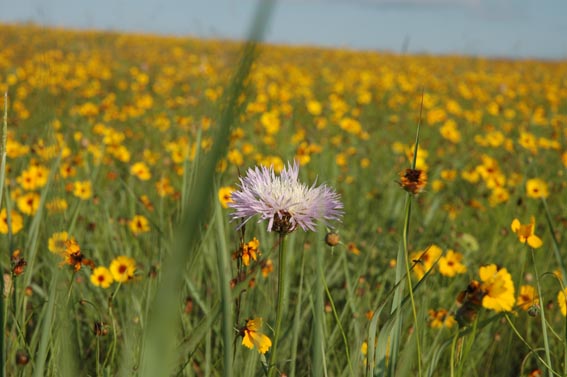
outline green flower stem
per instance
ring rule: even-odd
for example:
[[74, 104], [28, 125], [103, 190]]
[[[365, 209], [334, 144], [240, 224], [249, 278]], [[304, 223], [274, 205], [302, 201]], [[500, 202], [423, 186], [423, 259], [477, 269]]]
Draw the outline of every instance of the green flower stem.
[[408, 244], [408, 240], [409, 226], [411, 210], [411, 194], [407, 193], [406, 209], [403, 232], [403, 246], [405, 258], [404, 257], [405, 262], [406, 274], [408, 284], [408, 288], [411, 301], [413, 318], [414, 320], [414, 333], [416, 337], [417, 356], [418, 370], [419, 376], [422, 376], [422, 369], [421, 352], [419, 331], [416, 306], [413, 292], [413, 288], [411, 279], [409, 255]]
[[276, 321], [274, 337], [269, 362], [269, 377], [275, 376], [276, 368], [275, 364], [277, 355], [277, 350], [280, 333], [283, 314], [283, 304], [285, 285], [284, 278], [285, 280], [285, 233], [279, 233], [279, 248], [278, 253], [279, 253], [278, 276], [278, 291], [276, 313]]
[[510, 327], [518, 338], [522, 341], [527, 348], [533, 353], [542, 364], [550, 370], [552, 374], [556, 376], [560, 376], [559, 374], [555, 372], [551, 369], [551, 365], [541, 358], [537, 352], [540, 349], [536, 349], [532, 348], [530, 344], [524, 338], [520, 333], [513, 323], [509, 318], [509, 314], [505, 314], [505, 317]]
[[451, 343], [450, 364], [450, 377], [454, 377], [455, 375], [456, 354], [455, 354], [458, 338], [459, 340], [459, 331], [456, 331], [452, 341]]
[[553, 371], [551, 361], [551, 353], [549, 345], [547, 330], [547, 325], [545, 316], [544, 305], [542, 305], [543, 297], [541, 291], [541, 287], [538, 273], [535, 261], [534, 250], [533, 248], [530, 248], [533, 266], [536, 279], [536, 284], [537, 286], [540, 305], [540, 312], [542, 328], [542, 333], [544, 342], [545, 354], [548, 372], [548, 375], [552, 375]]
[[349, 349], [349, 345], [346, 334], [343, 327], [335, 306], [334, 301], [329, 290], [326, 280], [322, 273], [322, 280], [326, 294], [331, 306], [333, 315], [343, 339], [343, 342], [345, 346], [345, 352], [350, 373], [351, 376], [353, 376], [354, 372], [351, 361]]
[[561, 272], [562, 278], [563, 285], [567, 285], [567, 269], [563, 258], [561, 255], [559, 248], [559, 243], [557, 239], [555, 234], [555, 230], [553, 226], [551, 215], [545, 198], [542, 198], [542, 203], [543, 203], [546, 215], [546, 218], [550, 232], [552, 238], [553, 244], [554, 255], [559, 266]]

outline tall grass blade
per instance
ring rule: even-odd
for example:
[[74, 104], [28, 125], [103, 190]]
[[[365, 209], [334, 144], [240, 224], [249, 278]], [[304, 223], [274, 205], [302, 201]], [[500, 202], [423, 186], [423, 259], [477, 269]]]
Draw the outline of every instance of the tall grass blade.
[[221, 206], [217, 202], [216, 209], [216, 217], [215, 222], [218, 232], [217, 245], [216, 249], [219, 281], [221, 296], [222, 320], [223, 357], [223, 375], [226, 377], [231, 377], [233, 374], [232, 360], [233, 350], [233, 333], [232, 328], [233, 324], [232, 305], [232, 297], [229, 278], [231, 272], [228, 258], [229, 252], [226, 243], [224, 225], [224, 218]]
[[[6, 164], [6, 153], [7, 131], [7, 118], [8, 96], [6, 92], [4, 95], [4, 112], [0, 148], [0, 209], [2, 206], [2, 199], [4, 195], [4, 187]], [[5, 328], [6, 326], [4, 294], [4, 281], [3, 277], [0, 281], [0, 329], [2, 330], [2, 334], [6, 334]], [[4, 335], [1, 336], [0, 343], [0, 377], [5, 377], [6, 367], [5, 361], [6, 359], [6, 353], [4, 341]]]
[[171, 374], [175, 351], [169, 347], [175, 337], [175, 329], [179, 322], [178, 313], [178, 292], [181, 286], [185, 267], [190, 257], [197, 252], [202, 238], [203, 227], [210, 219], [211, 194], [214, 187], [214, 175], [218, 160], [225, 154], [229, 139], [230, 128], [239, 118], [241, 106], [238, 102], [256, 55], [257, 42], [263, 35], [272, 6], [272, 2], [263, 2], [258, 6], [248, 43], [244, 47], [240, 61], [227, 91], [213, 145], [201, 166], [197, 167], [195, 183], [191, 189], [191, 200], [187, 205], [180, 222], [175, 232], [171, 254], [164, 264], [156, 294], [150, 309], [148, 326], [144, 334], [140, 366], [140, 375], [151, 377]]

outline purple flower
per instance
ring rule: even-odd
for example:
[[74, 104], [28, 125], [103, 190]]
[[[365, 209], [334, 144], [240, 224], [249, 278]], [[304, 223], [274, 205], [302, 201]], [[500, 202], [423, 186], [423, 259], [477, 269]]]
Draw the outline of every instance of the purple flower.
[[231, 215], [233, 220], [242, 219], [241, 227], [253, 217], [259, 215], [259, 221], [268, 220], [267, 230], [282, 233], [290, 233], [299, 226], [305, 231], [309, 230], [315, 231], [316, 220], [322, 221], [326, 224], [333, 220], [340, 221], [343, 214], [343, 205], [340, 200], [340, 196], [332, 189], [325, 185], [315, 187], [315, 183], [310, 187], [298, 181], [299, 166], [295, 161], [293, 165], [289, 164], [282, 170], [280, 175], [276, 176], [273, 166], [269, 168], [263, 167], [249, 168], [244, 178], [240, 178], [239, 190], [232, 192], [232, 202], [227, 205], [235, 210]]

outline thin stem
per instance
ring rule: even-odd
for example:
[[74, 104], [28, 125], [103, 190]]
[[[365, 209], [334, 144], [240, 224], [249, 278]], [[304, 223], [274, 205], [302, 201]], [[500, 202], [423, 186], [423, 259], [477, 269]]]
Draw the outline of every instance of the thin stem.
[[454, 368], [456, 363], [455, 356], [456, 358], [455, 352], [457, 341], [459, 337], [459, 331], [455, 332], [455, 336], [453, 338], [451, 346], [450, 365], [450, 377], [454, 377], [455, 376], [455, 372]]
[[567, 285], [567, 269], [563, 258], [561, 255], [559, 248], [559, 243], [557, 239], [555, 234], [555, 230], [553, 226], [551, 215], [545, 198], [542, 198], [542, 203], [543, 203], [546, 215], [546, 218], [552, 239], [554, 254], [555, 257], [561, 271], [562, 281], [564, 285]]
[[334, 301], [329, 290], [326, 280], [324, 275], [322, 273], [322, 280], [324, 287], [326, 293], [330, 303], [335, 320], [336, 321], [342, 336], [345, 347], [345, 351], [350, 372], [351, 376], [354, 376], [353, 368], [351, 362], [348, 342], [347, 337], [335, 307]]
[[559, 376], [561, 375], [555, 372], [551, 369], [551, 365], [541, 358], [537, 352], [537, 349], [533, 349], [529, 343], [524, 339], [513, 323], [510, 319], [508, 314], [505, 314], [505, 317], [508, 323], [515, 334], [524, 344], [538, 359], [542, 364], [548, 368], [553, 375]]
[[270, 355], [269, 368], [269, 377], [275, 376], [276, 369], [277, 369], [275, 365], [277, 352], [278, 343], [280, 335], [281, 325], [283, 314], [283, 302], [285, 286], [285, 239], [286, 233], [279, 233], [279, 245], [278, 284], [278, 291], [276, 313], [276, 323], [273, 343]]
[[408, 250], [408, 240], [409, 226], [411, 210], [411, 194], [407, 193], [408, 196], [406, 204], [406, 211], [404, 223], [403, 236], [403, 244], [405, 259], [406, 275], [408, 283], [408, 287], [412, 308], [412, 312], [414, 321], [414, 325], [415, 329], [414, 333], [416, 337], [417, 355], [418, 368], [419, 376], [422, 376], [422, 369], [420, 340], [416, 306], [413, 292], [413, 288], [411, 280], [410, 267], [409, 263]]
[[[547, 363], [548, 375], [552, 375], [553, 373], [551, 361], [551, 355], [548, 338], [546, 320], [545, 316], [544, 305], [540, 305], [540, 312], [542, 328], [542, 333], [544, 342], [546, 361]], [[534, 249], [530, 248], [533, 266], [536, 279], [536, 283], [537, 287], [540, 304], [543, 300], [543, 297], [541, 291], [539, 276], [535, 262]]]

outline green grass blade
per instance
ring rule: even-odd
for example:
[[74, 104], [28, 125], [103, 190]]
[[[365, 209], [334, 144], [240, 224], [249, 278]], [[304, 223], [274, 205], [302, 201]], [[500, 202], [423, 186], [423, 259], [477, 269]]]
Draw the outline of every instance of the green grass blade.
[[150, 316], [145, 333], [140, 365], [140, 376], [152, 376], [168, 374], [172, 369], [174, 350], [170, 349], [178, 321], [177, 311], [179, 298], [177, 293], [181, 285], [185, 267], [190, 257], [197, 252], [202, 239], [203, 227], [210, 219], [211, 196], [214, 186], [215, 169], [219, 159], [225, 154], [229, 139], [230, 129], [239, 117], [241, 106], [238, 102], [256, 55], [256, 41], [262, 37], [271, 8], [271, 2], [266, 2], [259, 5], [253, 26], [249, 43], [245, 45], [240, 62], [227, 91], [213, 145], [210, 151], [204, 159], [203, 165], [197, 167], [195, 183], [191, 189], [191, 201], [189, 202], [174, 236], [172, 253], [163, 265], [162, 279], [159, 283], [155, 297], [150, 310]]
[[233, 351], [233, 333], [232, 329], [233, 325], [233, 312], [232, 297], [229, 278], [231, 274], [228, 256], [229, 252], [226, 244], [224, 224], [224, 215], [220, 205], [217, 201], [216, 210], [216, 217], [215, 222], [218, 232], [217, 245], [216, 249], [217, 253], [218, 275], [221, 294], [222, 320], [223, 357], [224, 364], [223, 367], [223, 376], [230, 377], [233, 375], [232, 359]]

